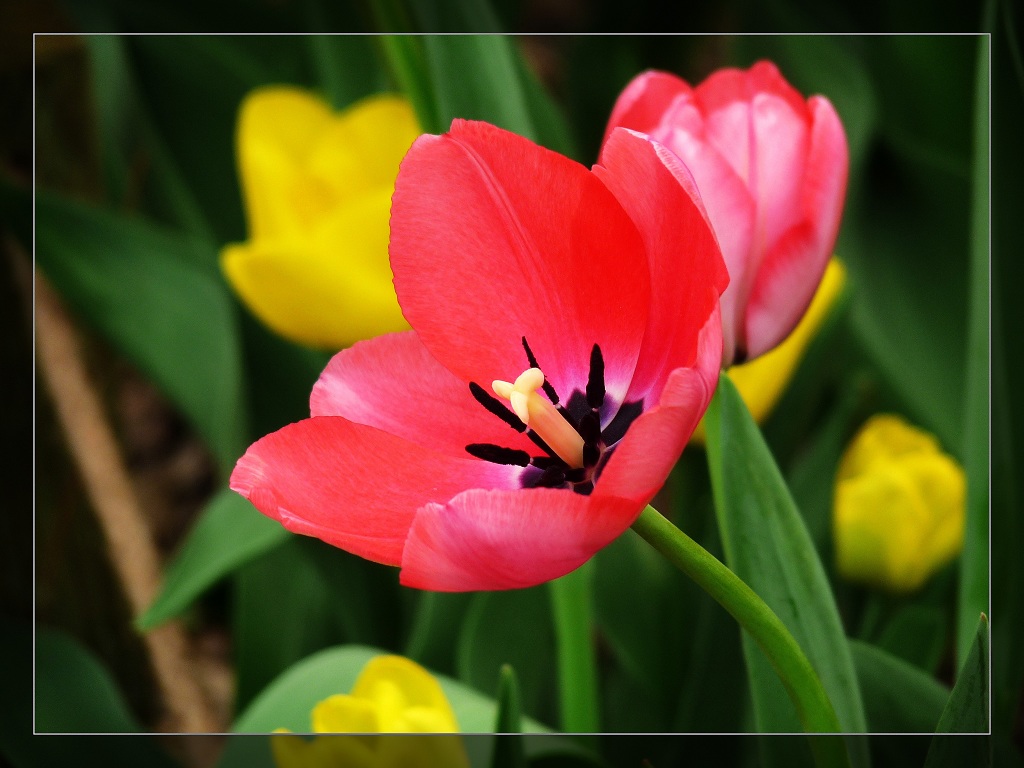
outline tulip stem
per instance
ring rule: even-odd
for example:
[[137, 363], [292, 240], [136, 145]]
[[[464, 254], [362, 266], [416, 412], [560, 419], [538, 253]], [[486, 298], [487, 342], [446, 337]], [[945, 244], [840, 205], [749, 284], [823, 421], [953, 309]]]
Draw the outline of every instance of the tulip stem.
[[[648, 504], [632, 526], [636, 532], [725, 608], [752, 637], [765, 654], [780, 678], [795, 706], [803, 728], [808, 733], [842, 732], [832, 705], [809, 661], [791, 634], [770, 607], [744, 582], [725, 565], [669, 521]], [[821, 766], [848, 766], [849, 762], [842, 738], [811, 738], [817, 764]]]
[[596, 733], [600, 731], [597, 689], [597, 677], [595, 652], [592, 640], [592, 617], [591, 594], [592, 568], [588, 562], [575, 571], [549, 583], [556, 639], [559, 700], [562, 730], [574, 733]]

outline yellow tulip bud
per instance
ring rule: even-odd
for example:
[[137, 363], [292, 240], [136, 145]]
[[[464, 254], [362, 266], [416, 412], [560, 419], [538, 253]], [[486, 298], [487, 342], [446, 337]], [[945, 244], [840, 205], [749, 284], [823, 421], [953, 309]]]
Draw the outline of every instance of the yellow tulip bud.
[[353, 768], [468, 768], [469, 762], [460, 738], [449, 734], [458, 733], [458, 724], [445, 695], [437, 680], [424, 668], [406, 658], [398, 656], [378, 656], [368, 662], [360, 674], [351, 693], [334, 695], [318, 703], [311, 713], [313, 733], [360, 734], [316, 737], [310, 741], [293, 735], [272, 737], [272, 748], [278, 768], [333, 768], [338, 765]]
[[834, 497], [834, 534], [837, 568], [842, 577], [903, 594], [918, 589], [933, 573], [956, 557], [963, 545], [966, 483], [964, 472], [957, 462], [941, 450], [936, 439], [893, 415], [877, 415], [868, 421], [850, 443], [839, 465]]
[[395, 297], [388, 255], [390, 201], [400, 161], [420, 131], [412, 109], [403, 98], [387, 95], [370, 96], [336, 115], [318, 96], [294, 87], [264, 87], [249, 94], [241, 105], [236, 137], [239, 170], [250, 240], [225, 247], [220, 258], [225, 276], [245, 304], [261, 321], [282, 336], [309, 346], [338, 349], [360, 339], [408, 328]]

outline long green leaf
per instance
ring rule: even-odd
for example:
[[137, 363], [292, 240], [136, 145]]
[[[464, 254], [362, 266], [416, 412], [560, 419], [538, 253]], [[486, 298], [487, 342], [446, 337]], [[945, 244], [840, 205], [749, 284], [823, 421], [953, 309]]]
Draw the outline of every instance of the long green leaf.
[[572, 573], [548, 583], [557, 648], [561, 726], [564, 731], [580, 733], [595, 733], [601, 730], [598, 696], [597, 667], [593, 642], [593, 607], [592, 588], [594, 572], [589, 562]]
[[868, 723], [872, 732], [899, 733], [926, 733], [934, 731], [949, 695], [949, 689], [913, 665], [875, 646], [851, 639], [850, 646], [864, 701]]
[[[456, 118], [485, 120], [515, 133], [536, 140], [537, 134], [524, 85], [520, 78], [515, 58], [517, 54], [510, 38], [502, 36], [467, 35], [435, 35], [422, 38], [429, 72], [436, 92], [439, 118], [445, 128]], [[472, 77], [465, 77], [466, 72], [474, 72]]]
[[974, 638], [977, 615], [988, 611], [989, 533], [989, 351], [990, 306], [989, 298], [989, 39], [981, 35], [978, 39], [978, 57], [975, 90], [975, 114], [972, 184], [969, 324], [965, 390], [966, 398], [963, 453], [967, 484], [965, 538], [961, 561], [957, 627], [957, 660], [964, 660]]
[[457, 649], [457, 669], [460, 680], [480, 690], [493, 692], [499, 678], [501, 666], [508, 663], [517, 670], [523, 713], [553, 723], [555, 663], [555, 638], [550, 619], [550, 608], [546, 586], [527, 589], [479, 593], [474, 596], [466, 615]]
[[981, 615], [976, 627], [971, 647], [960, 669], [956, 682], [940, 718], [928, 752], [925, 768], [953, 768], [959, 766], [982, 766], [991, 763], [989, 738], [965, 736], [952, 737], [943, 734], [985, 734], [989, 729], [989, 634], [988, 621], [985, 615]]
[[38, 732], [49, 733], [81, 732], [136, 733], [143, 730], [129, 710], [121, 694], [109, 673], [96, 658], [76, 641], [62, 633], [44, 630], [39, 632], [36, 639], [36, 659], [38, 674], [36, 679], [35, 728]]
[[[40, 627], [35, 628], [35, 665], [25, 663], [32, 653], [33, 627], [0, 616], [0, 678], [4, 680], [0, 693], [0, 761], [15, 768], [74, 765], [83, 768], [105, 768], [122, 765], [172, 768], [178, 764], [167, 755], [156, 741], [145, 737], [90, 736], [85, 749], [81, 738], [33, 736], [33, 731], [63, 733], [140, 733], [143, 729], [129, 708], [116, 683], [99, 659], [72, 637], [62, 632]], [[34, 699], [34, 710], [28, 705]]]
[[225, 473], [244, 449], [246, 431], [240, 343], [234, 307], [224, 284], [196, 265], [206, 257], [187, 255], [205, 247], [201, 242], [159, 228], [139, 218], [119, 216], [41, 190], [36, 199], [36, 252], [38, 263], [62, 295], [81, 316], [105, 335], [124, 355], [146, 373], [183, 412], [206, 439]]
[[367, 561], [308, 537], [290, 535], [285, 544], [238, 570], [234, 600], [235, 657], [237, 673], [236, 700], [242, 708], [271, 681], [294, 663], [317, 650], [341, 643], [363, 643], [386, 647], [393, 645], [398, 628], [394, 613], [398, 601], [397, 570]]
[[[426, 73], [425, 56], [420, 38], [404, 35], [384, 35], [379, 40], [383, 55], [391, 69], [393, 76], [413, 107], [422, 130], [428, 133], [438, 134], [447, 129], [447, 124], [443, 123], [437, 112], [436, 97], [432, 83]], [[376, 2], [375, 7], [391, 5], [386, 2]]]
[[521, 728], [521, 714], [518, 695], [518, 685], [514, 669], [509, 664], [501, 668], [498, 690], [498, 710], [494, 732], [505, 735], [495, 737], [490, 768], [526, 768], [523, 737], [519, 735]]
[[[864, 732], [867, 728], [855, 671], [829, 584], [804, 523], [758, 429], [729, 378], [723, 375], [705, 421], [713, 492], [727, 563], [777, 614], [802, 647], [820, 677], [843, 728], [849, 732]], [[748, 637], [743, 638], [758, 730], [791, 732], [798, 728], [795, 712], [781, 684], [768, 662]]]
[[976, 625], [971, 647], [959, 671], [952, 693], [937, 725], [936, 733], [973, 733], [986, 732], [989, 727], [989, 638], [987, 617], [983, 613]]
[[136, 626], [143, 630], [151, 629], [181, 613], [209, 588], [245, 563], [287, 540], [290, 535], [280, 524], [259, 513], [248, 500], [229, 490], [223, 490], [209, 502], [166, 571], [161, 591], [145, 613], [136, 619]]

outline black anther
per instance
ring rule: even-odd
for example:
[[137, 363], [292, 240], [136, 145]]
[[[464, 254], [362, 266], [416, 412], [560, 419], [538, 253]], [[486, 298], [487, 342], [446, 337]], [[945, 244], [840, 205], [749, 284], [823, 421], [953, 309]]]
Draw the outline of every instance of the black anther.
[[465, 446], [466, 452], [473, 456], [495, 464], [520, 466], [525, 467], [530, 465], [531, 456], [525, 451], [503, 447], [498, 445], [486, 443], [474, 443]]
[[543, 456], [539, 457], [531, 457], [530, 464], [538, 469], [545, 470], [551, 467], [556, 466], [560, 467], [564, 465], [564, 463], [561, 459], [548, 456]]
[[503, 405], [501, 401], [487, 393], [482, 387], [474, 382], [470, 382], [469, 387], [474, 398], [479, 403], [488, 411], [499, 418], [519, 433], [526, 431], [526, 425], [511, 411]]
[[558, 487], [564, 484], [566, 480], [565, 473], [562, 468], [556, 467], [550, 467], [542, 473], [537, 482], [535, 487], [547, 487], [549, 488]]
[[527, 437], [552, 458], [559, 458], [558, 456], [534, 430], [527, 430]]
[[596, 444], [599, 439], [601, 434], [599, 417], [595, 412], [591, 411], [583, 416], [580, 420], [577, 430], [579, 434], [583, 439], [586, 444]]
[[[536, 358], [529, 345], [525, 336], [520, 338], [531, 367], [540, 369], [540, 367]], [[543, 390], [553, 404], [557, 405], [559, 402], [559, 397], [557, 393], [546, 377], [542, 386]]]
[[598, 345], [594, 344], [591, 352], [589, 376], [586, 389], [587, 401], [592, 409], [599, 409], [603, 404], [605, 393], [605, 371], [602, 353]]

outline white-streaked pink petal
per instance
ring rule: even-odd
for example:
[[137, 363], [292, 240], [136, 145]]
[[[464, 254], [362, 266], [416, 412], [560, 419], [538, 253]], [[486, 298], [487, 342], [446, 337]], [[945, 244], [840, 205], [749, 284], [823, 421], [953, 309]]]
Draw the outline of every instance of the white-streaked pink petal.
[[230, 480], [230, 488], [250, 500], [264, 514], [279, 521], [289, 530], [317, 537], [367, 559], [398, 566], [404, 543], [416, 510], [429, 502], [444, 502], [468, 488], [518, 488], [518, 468], [502, 466], [471, 458], [456, 458], [430, 450], [376, 428], [350, 422], [342, 417], [315, 417], [285, 427], [255, 442], [237, 463]]
[[[373, 426], [433, 450], [463, 458], [468, 457], [464, 447], [469, 443], [489, 443], [536, 453], [538, 449], [529, 440], [483, 408], [471, 395], [468, 386], [434, 359], [414, 331], [406, 331], [359, 342], [334, 356], [313, 388], [310, 403], [312, 416], [342, 416], [353, 422]], [[477, 382], [489, 393], [490, 382]]]
[[529, 587], [560, 577], [576, 569], [630, 526], [642, 508], [627, 500], [607, 497], [598, 499], [564, 490], [538, 488], [513, 492], [469, 490], [444, 504], [428, 504], [419, 510], [412, 525], [402, 559], [401, 582], [407, 586], [438, 591], [500, 590]]

